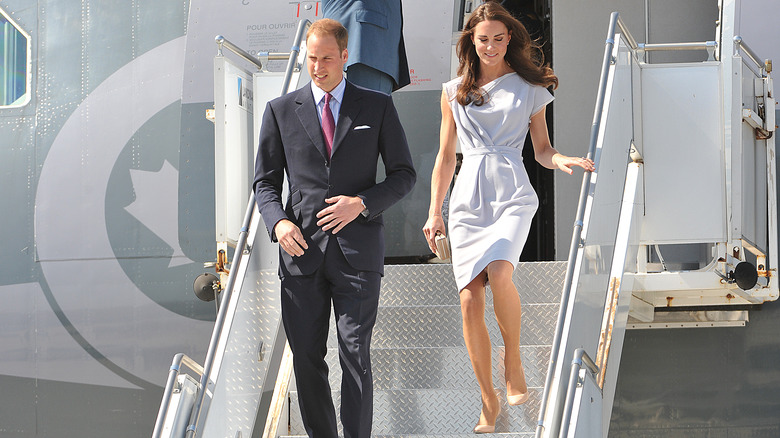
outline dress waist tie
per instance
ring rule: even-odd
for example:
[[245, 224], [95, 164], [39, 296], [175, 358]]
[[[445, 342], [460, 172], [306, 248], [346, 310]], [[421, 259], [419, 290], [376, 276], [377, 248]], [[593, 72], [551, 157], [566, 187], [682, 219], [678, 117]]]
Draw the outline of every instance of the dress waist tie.
[[494, 155], [517, 156], [522, 160], [522, 149], [512, 146], [483, 146], [485, 147], [480, 147], [464, 149], [462, 153], [464, 157], [469, 156]]

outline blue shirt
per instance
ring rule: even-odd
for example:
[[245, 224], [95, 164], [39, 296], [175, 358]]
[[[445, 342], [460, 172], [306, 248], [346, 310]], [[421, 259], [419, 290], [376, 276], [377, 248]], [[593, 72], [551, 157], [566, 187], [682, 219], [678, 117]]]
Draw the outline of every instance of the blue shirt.
[[[330, 91], [331, 96], [330, 105], [330, 109], [335, 121], [334, 127], [337, 126], [338, 122], [341, 103], [342, 102], [345, 88], [345, 79], [343, 78], [334, 89]], [[318, 87], [311, 81], [311, 88], [314, 100], [317, 105], [317, 113], [321, 125], [322, 123], [322, 113], [326, 92]]]

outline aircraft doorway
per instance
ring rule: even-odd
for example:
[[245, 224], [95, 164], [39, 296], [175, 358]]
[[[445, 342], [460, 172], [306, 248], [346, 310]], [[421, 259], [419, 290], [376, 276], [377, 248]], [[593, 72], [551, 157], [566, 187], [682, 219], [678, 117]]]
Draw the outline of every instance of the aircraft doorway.
[[[551, 261], [556, 259], [555, 248], [554, 183], [554, 171], [543, 167], [535, 161], [532, 144], [528, 136], [523, 152], [523, 158], [531, 183], [539, 197], [539, 207], [532, 223], [527, 241], [519, 261]], [[502, 0], [500, 3], [519, 20], [524, 24], [531, 37], [541, 45], [545, 61], [553, 66], [550, 20], [550, 7], [549, 0]], [[552, 107], [554, 102], [547, 106], [546, 112], [548, 128], [554, 147]]]

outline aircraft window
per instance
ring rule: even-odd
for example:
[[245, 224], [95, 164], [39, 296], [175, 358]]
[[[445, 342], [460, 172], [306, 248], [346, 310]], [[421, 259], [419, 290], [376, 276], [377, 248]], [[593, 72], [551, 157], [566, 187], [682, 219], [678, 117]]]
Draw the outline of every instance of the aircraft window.
[[0, 67], [0, 107], [9, 107], [22, 106], [30, 100], [29, 80], [30, 70], [30, 37], [0, 8], [0, 56], [2, 60]]

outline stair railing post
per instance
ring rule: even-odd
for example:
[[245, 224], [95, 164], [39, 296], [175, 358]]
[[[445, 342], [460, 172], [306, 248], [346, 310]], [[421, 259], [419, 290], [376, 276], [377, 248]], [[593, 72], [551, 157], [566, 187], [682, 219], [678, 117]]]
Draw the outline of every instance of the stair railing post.
[[[567, 270], [564, 281], [558, 317], [542, 399], [535, 436], [537, 438], [542, 438], [546, 426], [544, 422], [550, 397], [550, 393], [563, 337], [563, 332], [574, 275], [574, 271], [578, 252], [585, 245], [582, 241], [582, 229], [584, 224], [586, 204], [590, 187], [591, 172], [585, 171], [583, 177], [578, 206], [568, 258]], [[596, 103], [594, 113], [587, 158], [594, 159], [605, 101], [612, 52], [614, 44], [614, 39], [619, 18], [618, 12], [612, 12], [610, 19], [603, 60]], [[596, 162], [596, 171], [598, 171], [598, 162]]]

